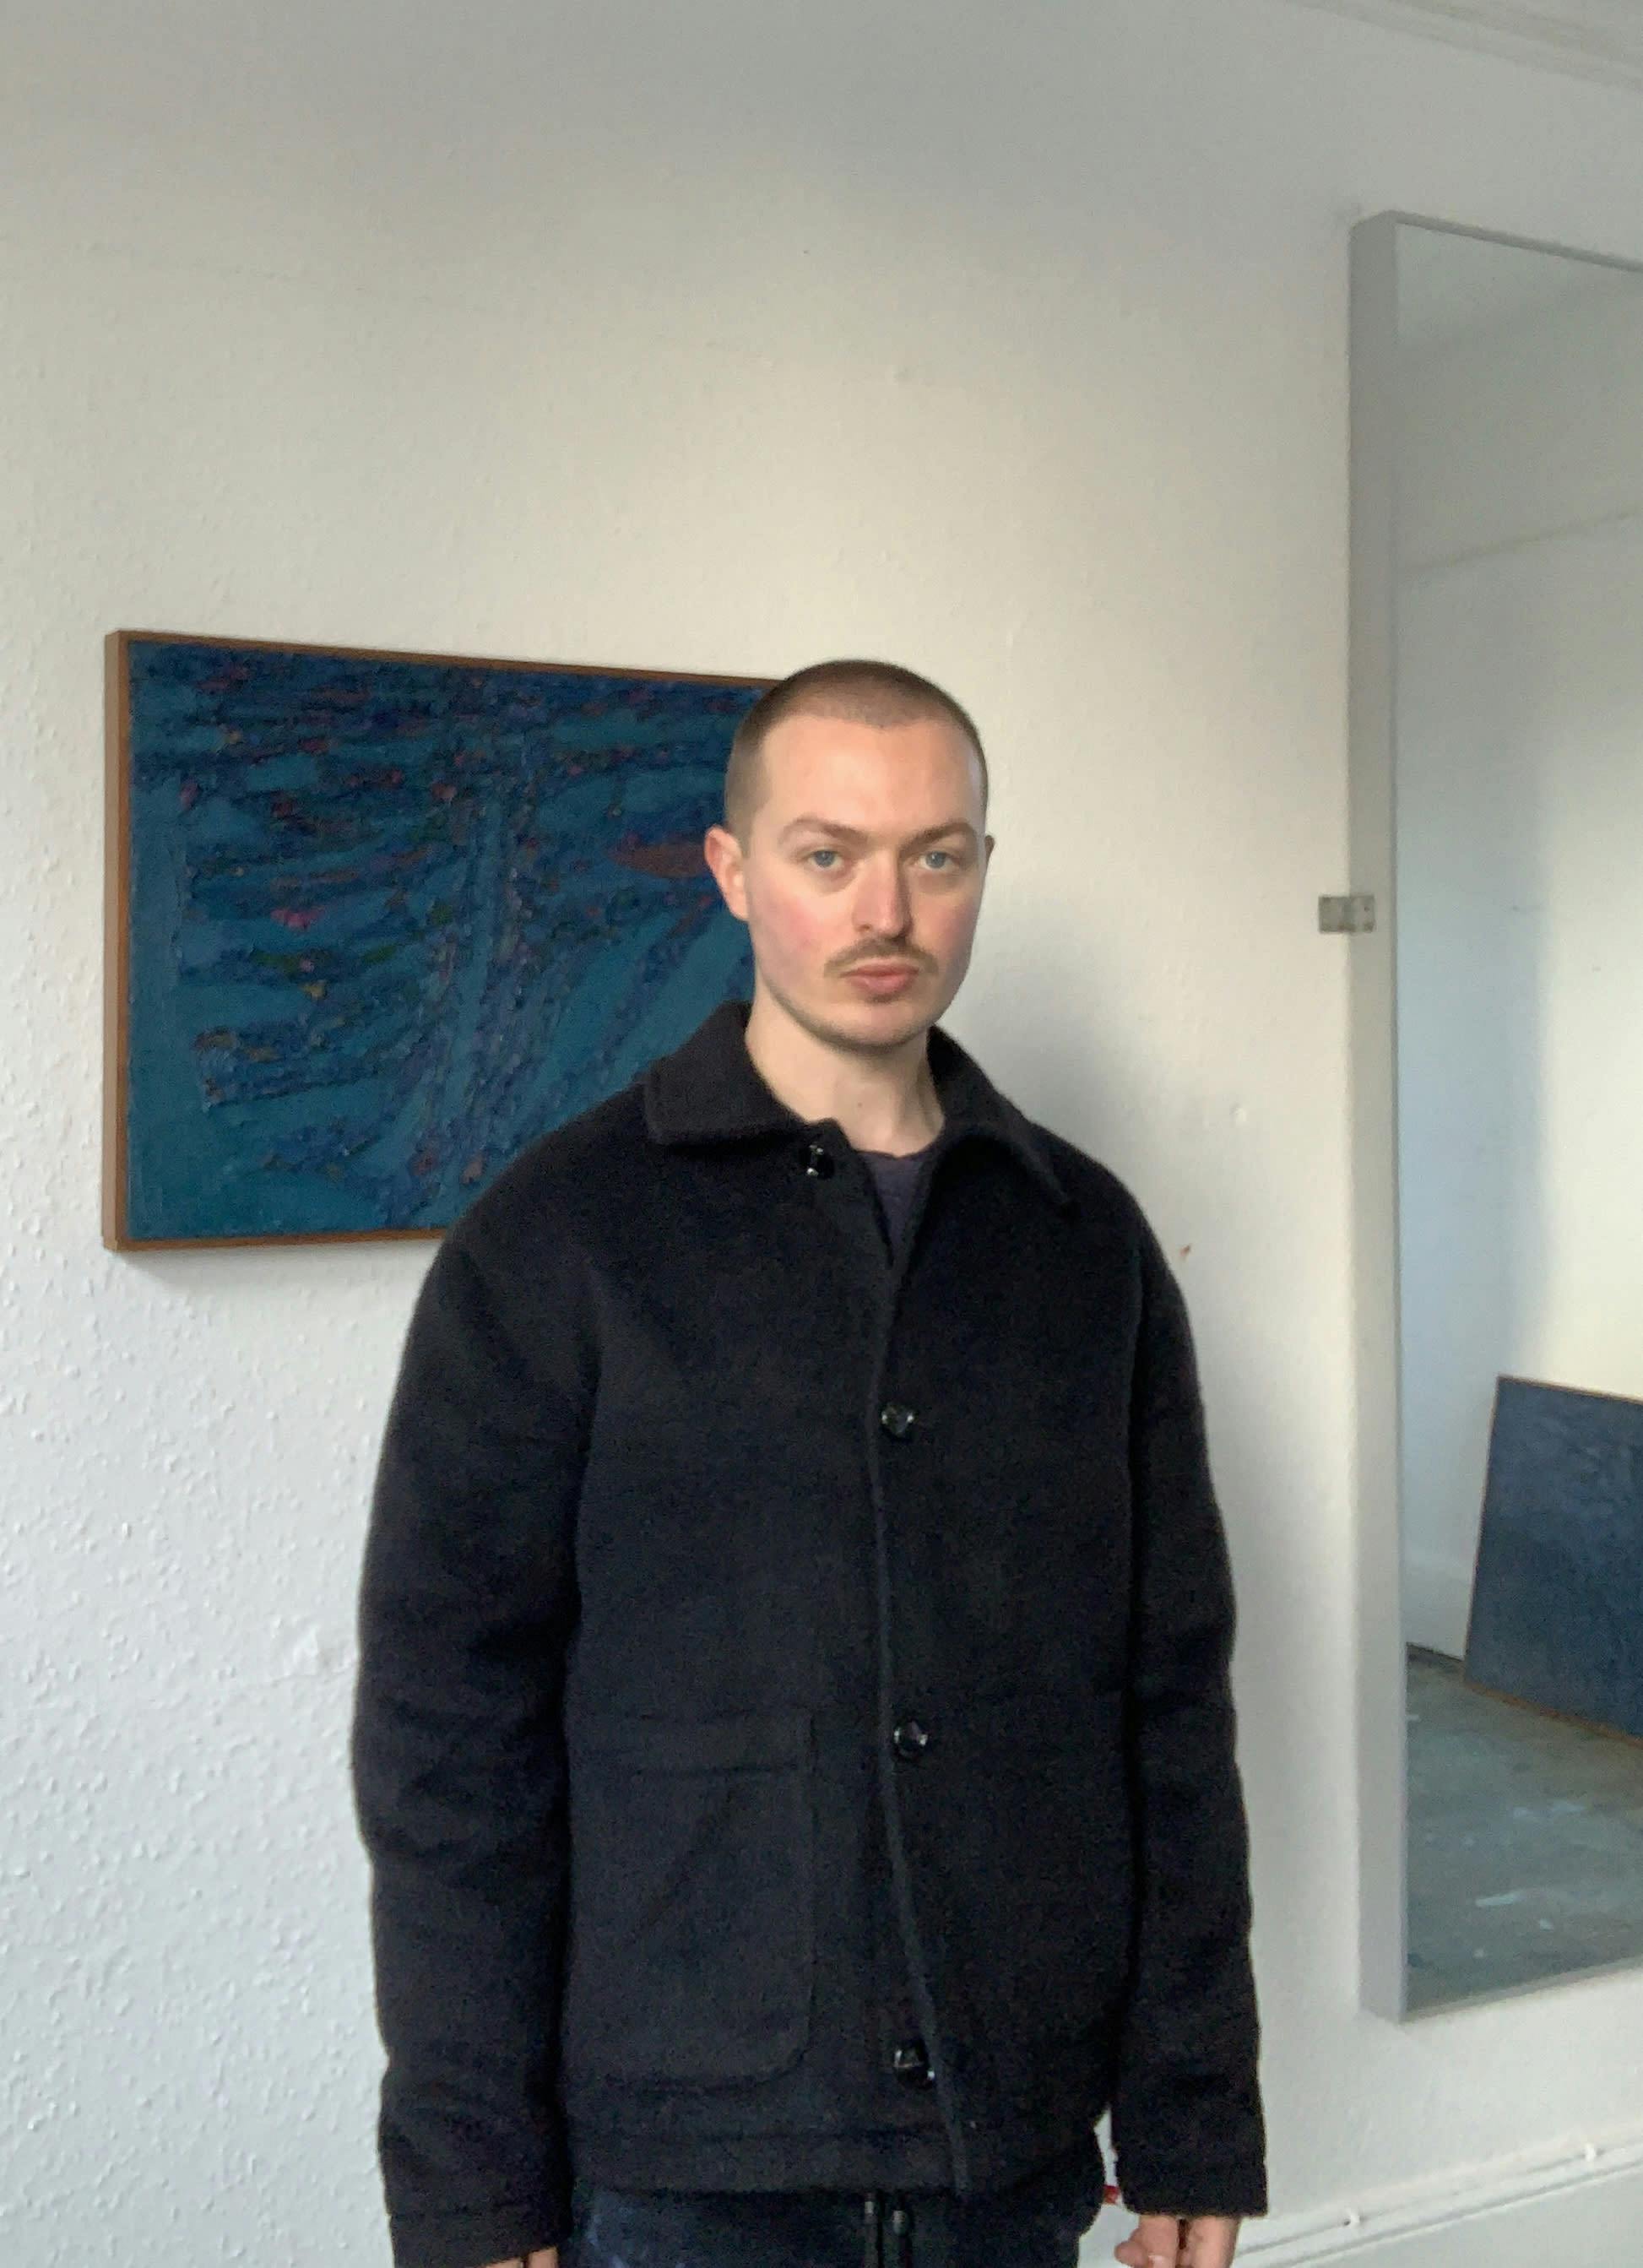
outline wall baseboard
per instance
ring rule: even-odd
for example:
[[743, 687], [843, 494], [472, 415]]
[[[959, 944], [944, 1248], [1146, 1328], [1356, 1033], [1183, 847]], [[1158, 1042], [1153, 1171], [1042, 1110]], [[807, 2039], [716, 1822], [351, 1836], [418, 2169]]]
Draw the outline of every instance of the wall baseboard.
[[[1359, 2202], [1291, 2215], [1276, 2214], [1245, 2223], [1237, 2250], [1238, 2268], [1544, 2268], [1545, 2262], [1573, 2257], [1626, 2264], [1643, 2258], [1637, 2231], [1643, 2227], [1643, 2126], [1632, 2126], [1601, 2142], [1570, 2143], [1502, 2163], [1457, 2169], [1440, 2177], [1369, 2194]], [[1113, 2248], [1134, 2225], [1134, 2215], [1107, 2206], [1085, 2238], [1080, 2259], [1085, 2268], [1111, 2259]]]

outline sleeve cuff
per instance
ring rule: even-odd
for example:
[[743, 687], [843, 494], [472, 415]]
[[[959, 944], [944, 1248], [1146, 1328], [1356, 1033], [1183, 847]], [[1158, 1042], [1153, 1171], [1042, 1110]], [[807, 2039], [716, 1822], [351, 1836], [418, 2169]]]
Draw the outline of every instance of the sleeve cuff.
[[565, 2200], [540, 2197], [433, 2214], [389, 2216], [389, 2229], [394, 2268], [490, 2268], [490, 2264], [526, 2257], [535, 2250], [559, 2246], [571, 2232], [571, 2216]]
[[1116, 2178], [1123, 2205], [1134, 2213], [1216, 2215], [1241, 2218], [1263, 2216], [1269, 2212], [1268, 2189], [1264, 2172], [1243, 2166], [1209, 2167], [1200, 2162], [1175, 2176], [1167, 2168], [1149, 2168], [1127, 2174], [1120, 2166]]

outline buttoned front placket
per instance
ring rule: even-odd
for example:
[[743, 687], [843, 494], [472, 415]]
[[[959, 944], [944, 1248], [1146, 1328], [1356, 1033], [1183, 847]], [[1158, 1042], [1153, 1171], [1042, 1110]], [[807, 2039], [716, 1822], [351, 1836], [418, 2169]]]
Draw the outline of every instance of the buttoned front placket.
[[864, 1271], [878, 1294], [877, 1324], [865, 1413], [866, 1463], [873, 1505], [878, 1673], [876, 1706], [878, 1783], [895, 1910], [911, 2000], [921, 2035], [895, 2043], [890, 2070], [905, 2086], [933, 2090], [950, 2152], [956, 2189], [968, 2190], [968, 2154], [953, 2080], [939, 2044], [939, 2030], [915, 1905], [902, 1818], [899, 1775], [921, 1756], [933, 1736], [923, 1721], [901, 1711], [895, 1656], [889, 1561], [890, 1483], [895, 1461], [917, 1456], [932, 1418], [896, 1397], [890, 1361], [902, 1289], [917, 1250], [920, 1226], [944, 1157], [957, 1138], [947, 1129], [938, 1135], [895, 1254], [887, 1248], [867, 1168], [832, 1120], [811, 1134], [803, 1151], [807, 1177], [837, 1197], [839, 1227], [863, 1248]]

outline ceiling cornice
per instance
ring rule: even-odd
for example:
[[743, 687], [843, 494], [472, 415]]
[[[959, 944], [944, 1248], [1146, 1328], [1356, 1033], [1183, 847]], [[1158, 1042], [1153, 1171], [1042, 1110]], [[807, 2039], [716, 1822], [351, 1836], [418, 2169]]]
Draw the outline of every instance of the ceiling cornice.
[[1295, 4], [1355, 18], [1430, 38], [1509, 57], [1541, 67], [1643, 91], [1643, 6], [1639, 7], [1635, 26], [1616, 25], [1611, 8], [1600, 15], [1588, 0], [1542, 0], [1542, 4], [1528, 4], [1528, 0], [1293, 0]]

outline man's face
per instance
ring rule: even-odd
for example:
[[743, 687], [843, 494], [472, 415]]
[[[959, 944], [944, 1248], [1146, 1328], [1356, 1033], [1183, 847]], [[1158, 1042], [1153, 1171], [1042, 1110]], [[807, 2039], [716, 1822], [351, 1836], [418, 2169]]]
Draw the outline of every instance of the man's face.
[[956, 992], [967, 970], [992, 838], [984, 837], [979, 763], [964, 734], [946, 721], [929, 719], [887, 728], [800, 713], [775, 726], [763, 743], [764, 793], [752, 821], [746, 851], [723, 826], [709, 828], [704, 849], [731, 911], [748, 922], [759, 984], [800, 1027], [829, 1043], [873, 1050], [904, 1043], [938, 1020]]

